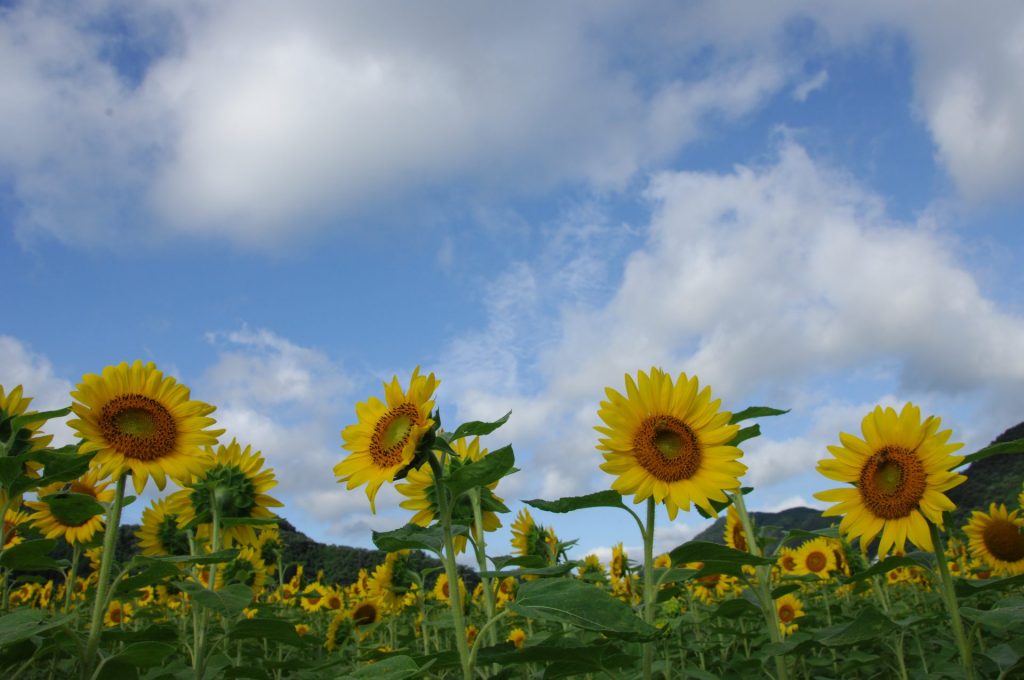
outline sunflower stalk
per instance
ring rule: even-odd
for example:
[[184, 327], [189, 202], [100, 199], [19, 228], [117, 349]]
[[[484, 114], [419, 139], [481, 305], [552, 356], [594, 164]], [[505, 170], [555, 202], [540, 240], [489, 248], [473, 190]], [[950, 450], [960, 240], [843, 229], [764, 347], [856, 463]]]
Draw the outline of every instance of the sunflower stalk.
[[939, 574], [942, 595], [949, 613], [954, 636], [967, 680], [974, 680], [975, 676], [971, 644], [965, 633], [954, 586], [945, 556], [945, 543], [937, 526], [933, 522], [928, 522], [936, 558], [936, 567]]
[[90, 677], [97, 657], [108, 587], [114, 559], [127, 478], [127, 473], [121, 473], [117, 480], [114, 497], [109, 508], [96, 593], [82, 668], [84, 678]]
[[[205, 673], [207, 649], [208, 616], [210, 611], [204, 608], [197, 619], [196, 636], [196, 647], [193, 659], [193, 667], [196, 679], [201, 680]], [[211, 545], [210, 552], [215, 553], [219, 551], [221, 546], [220, 505], [216, 489], [210, 489], [211, 511]], [[209, 564], [207, 588], [211, 591], [216, 590], [217, 563]]]
[[[654, 567], [653, 550], [656, 504], [653, 496], [647, 499], [646, 523], [642, 531], [644, 544], [644, 604], [643, 621], [649, 625], [653, 626], [655, 621], [656, 599], [656, 592], [653, 571]], [[655, 645], [653, 641], [648, 641], [643, 648], [643, 676], [645, 680], [650, 680], [652, 676]]]
[[[771, 595], [771, 565], [757, 565], [755, 569], [757, 580], [753, 588], [763, 613], [768, 630], [770, 640], [774, 643], [782, 643], [782, 635], [780, 629], [777, 610]], [[763, 552], [758, 543], [753, 524], [745, 505], [742, 489], [737, 490], [729, 493], [741, 522], [746, 538], [748, 552], [756, 557], [763, 557]], [[782, 655], [775, 655], [776, 674], [777, 680], [788, 680], [788, 671], [785, 660]]]
[[454, 621], [456, 646], [459, 654], [464, 680], [473, 680], [473, 667], [465, 632], [465, 618], [463, 613], [461, 593], [458, 584], [458, 574], [456, 565], [451, 516], [451, 504], [448, 497], [448, 489], [444, 481], [443, 466], [432, 450], [427, 457], [434, 477], [439, 516], [442, 528], [444, 546], [442, 558], [449, 585], [449, 602]]
[[[487, 564], [485, 534], [483, 520], [483, 514], [481, 505], [480, 492], [478, 488], [473, 488], [469, 492], [474, 517], [473, 536], [477, 561], [481, 573], [487, 571]], [[496, 608], [493, 578], [488, 578], [483, 580], [484, 588], [484, 598], [486, 614], [489, 622], [495, 617]], [[492, 646], [497, 644], [497, 638], [496, 629], [492, 628], [488, 631], [488, 641]]]
[[78, 569], [82, 550], [81, 545], [76, 541], [73, 545], [73, 551], [72, 562], [65, 580], [65, 599], [63, 611], [66, 613], [70, 610], [76, 582], [77, 580]]

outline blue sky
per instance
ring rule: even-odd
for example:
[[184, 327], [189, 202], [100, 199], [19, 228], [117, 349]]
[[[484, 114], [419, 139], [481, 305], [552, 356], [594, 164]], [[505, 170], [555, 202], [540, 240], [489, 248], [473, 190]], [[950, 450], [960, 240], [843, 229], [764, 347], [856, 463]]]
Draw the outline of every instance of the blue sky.
[[[654, 365], [699, 375], [733, 411], [759, 402], [793, 409], [745, 448], [755, 510], [814, 503], [812, 493], [828, 486], [813, 464], [875, 404], [920, 403], [975, 449], [1024, 418], [1023, 200], [1024, 10], [1018, 3], [880, 2], [822, 6], [813, 2], [518, 3], [513, 6], [226, 2], [96, 2], [0, 2], [0, 262], [8, 289], [0, 335], [0, 385], [23, 384], [40, 406], [61, 406], [82, 375], [121, 361], [151, 360], [213, 404], [227, 433], [260, 449], [277, 472], [284, 516], [319, 540], [368, 547], [370, 529], [396, 528], [408, 518], [393, 491], [382, 490], [373, 516], [362, 492], [334, 484], [330, 469], [342, 456], [339, 431], [355, 419], [354, 405], [419, 365], [440, 377], [439, 403], [446, 423], [513, 415], [488, 444], [513, 443], [521, 470], [498, 489], [506, 499], [553, 497], [608, 488], [592, 428], [605, 385], [622, 389], [624, 373]], [[587, 552], [640, 541], [628, 519], [594, 512], [581, 517], [535, 516]], [[695, 513], [661, 525], [659, 548], [671, 548], [706, 525]]]

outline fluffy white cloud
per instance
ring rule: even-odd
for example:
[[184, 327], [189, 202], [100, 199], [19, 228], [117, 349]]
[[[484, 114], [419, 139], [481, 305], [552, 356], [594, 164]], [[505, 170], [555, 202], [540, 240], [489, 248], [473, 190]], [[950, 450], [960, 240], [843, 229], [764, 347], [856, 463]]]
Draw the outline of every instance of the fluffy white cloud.
[[[47, 357], [36, 352], [17, 338], [6, 335], [0, 335], [0, 383], [7, 392], [22, 384], [24, 396], [33, 398], [29, 408], [38, 411], [59, 409], [69, 406], [71, 402], [70, 392], [73, 388], [70, 382], [56, 375], [52, 364]], [[75, 439], [71, 430], [65, 424], [66, 418], [50, 420], [44, 430], [48, 433], [54, 435], [54, 445], [59, 446], [74, 443]]]

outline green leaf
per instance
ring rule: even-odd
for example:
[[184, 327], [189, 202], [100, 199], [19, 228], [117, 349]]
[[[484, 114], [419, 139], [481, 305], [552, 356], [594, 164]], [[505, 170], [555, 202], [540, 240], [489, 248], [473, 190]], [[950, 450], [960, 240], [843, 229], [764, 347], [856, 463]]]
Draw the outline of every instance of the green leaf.
[[565, 497], [552, 501], [537, 499], [522, 501], [526, 504], [540, 510], [555, 513], [566, 513], [581, 509], [606, 507], [628, 509], [622, 500], [622, 495], [613, 490], [605, 490], [585, 495]]
[[996, 592], [1019, 586], [1024, 585], [1024, 574], [1020, 574], [1015, 576], [998, 579], [992, 579], [978, 580], [958, 578], [954, 579], [954, 585], [956, 593], [958, 597], [966, 597], [979, 592], [988, 591], [992, 591]]
[[42, 486], [61, 481], [66, 482], [75, 480], [82, 476], [87, 470], [96, 452], [84, 453], [79, 453], [76, 447], [64, 447], [58, 450], [50, 450], [46, 449], [29, 453], [31, 459], [42, 464], [44, 468], [41, 478], [36, 481]]
[[758, 423], [750, 426], [742, 428], [737, 432], [733, 439], [728, 442], [727, 445], [732, 446], [738, 446], [743, 442], [761, 435], [760, 426]]
[[730, 419], [730, 423], [738, 423], [747, 419], [773, 416], [777, 416], [789, 413], [789, 409], [784, 410], [763, 406], [753, 406], [738, 412], [734, 413]]
[[[421, 527], [414, 524], [408, 524], [398, 529], [386, 532], [372, 532], [372, 539], [377, 548], [386, 552], [394, 552], [405, 549], [416, 549], [430, 551], [440, 555], [444, 545], [443, 530], [441, 526]], [[463, 525], [452, 525], [452, 534], [463, 534], [468, 535], [469, 531], [468, 527]]]
[[838, 539], [839, 536], [837, 527], [828, 527], [818, 530], [810, 531], [799, 529], [793, 529], [789, 530], [778, 545], [780, 547], [787, 544], [792, 540], [797, 539], [811, 539], [824, 537]]
[[101, 634], [101, 639], [104, 644], [144, 642], [176, 642], [178, 638], [178, 631], [174, 626], [167, 624], [154, 624], [142, 630], [126, 630], [114, 629], [104, 630]]
[[913, 558], [904, 556], [890, 556], [865, 570], [841, 579], [844, 583], [852, 583], [873, 577], [882, 575], [894, 569], [902, 567], [919, 567], [927, 565]]
[[176, 586], [190, 595], [195, 603], [219, 612], [229, 618], [237, 617], [252, 601], [253, 597], [252, 589], [248, 586], [241, 584], [230, 584], [216, 591], [212, 591], [194, 582], [180, 582], [175, 582]]
[[508, 603], [507, 608], [522, 616], [565, 623], [613, 637], [634, 640], [652, 640], [662, 635], [658, 630], [639, 619], [629, 606], [594, 586], [575, 579], [543, 579], [520, 584], [515, 603]]
[[30, 638], [51, 629], [59, 627], [70, 621], [74, 615], [59, 616], [50, 618], [45, 611], [26, 608], [19, 608], [8, 614], [0, 616], [0, 648], [4, 648], [16, 642]]
[[524, 568], [508, 571], [488, 571], [480, 572], [480, 576], [484, 578], [502, 578], [510, 576], [515, 576], [532, 575], [549, 577], [560, 576], [565, 574], [583, 564], [577, 560], [544, 567], [528, 568]]
[[293, 625], [286, 621], [279, 619], [267, 619], [256, 618], [239, 620], [229, 636], [233, 639], [264, 639], [296, 646], [302, 645], [303, 641], [296, 631]]
[[771, 598], [774, 600], [792, 592], [800, 590], [800, 584], [789, 584], [787, 585], [782, 585], [775, 588], [771, 591]]
[[461, 424], [456, 429], [450, 436], [449, 441], [454, 441], [469, 436], [484, 436], [493, 432], [507, 422], [511, 414], [511, 410], [501, 418], [492, 422], [473, 421]]
[[848, 624], [836, 627], [835, 631], [828, 635], [819, 637], [818, 641], [830, 647], [849, 645], [880, 638], [896, 629], [898, 625], [870, 604], [861, 609], [856, 618]]
[[163, 664], [169, 656], [175, 653], [177, 649], [176, 645], [154, 641], [146, 641], [130, 644], [119, 653], [109, 658], [106, 663], [123, 664], [138, 667], [150, 667]]
[[181, 555], [167, 556], [144, 556], [140, 555], [135, 557], [130, 564], [130, 566], [145, 566], [153, 562], [169, 563], [174, 564], [192, 564], [203, 565], [223, 563], [228, 562], [236, 558], [240, 551], [237, 549], [228, 549], [200, 556]]
[[35, 571], [55, 569], [59, 569], [67, 565], [66, 561], [57, 561], [48, 555], [56, 545], [57, 541], [52, 538], [26, 541], [3, 551], [0, 557], [0, 567], [28, 571]]
[[753, 603], [743, 598], [735, 598], [721, 603], [714, 611], [715, 615], [727, 618], [738, 618], [747, 614], [761, 615], [760, 609]]
[[[145, 587], [162, 584], [166, 579], [180, 575], [180, 568], [174, 563], [153, 560], [141, 563], [145, 565], [140, 573], [124, 578], [118, 582], [115, 593], [122, 596], [129, 595]], [[133, 559], [133, 564], [140, 558]]]
[[961, 463], [952, 469], [956, 469], [995, 455], [1024, 452], [1024, 438], [1008, 442], [1004, 442], [991, 445], [971, 454], [967, 455]]
[[960, 607], [962, 617], [996, 630], [1010, 632], [1020, 630], [1024, 621], [1024, 605], [1018, 603], [1014, 606], [1007, 606], [984, 610], [967, 607]]
[[472, 488], [486, 486], [498, 481], [512, 470], [515, 461], [512, 446], [505, 446], [488, 454], [479, 460], [461, 466], [453, 471], [446, 484], [454, 499]]
[[547, 562], [542, 556], [536, 555], [517, 555], [513, 556], [498, 556], [489, 558], [494, 565], [496, 570], [501, 570], [508, 566], [512, 566], [530, 568], [540, 568], [546, 566]]
[[64, 407], [66, 408], [56, 410], [40, 412], [28, 413], [11, 418], [10, 425], [12, 432], [25, 428], [33, 424], [55, 418], [63, 417], [71, 413], [71, 407]]
[[344, 678], [382, 680], [401, 680], [415, 676], [422, 670], [411, 657], [403, 655], [397, 655], [382, 659], [370, 665], [361, 668], [348, 675], [342, 676]]
[[756, 566], [773, 564], [772, 560], [762, 557], [758, 557], [744, 551], [736, 550], [724, 545], [702, 541], [691, 541], [678, 547], [669, 553], [673, 564], [686, 564], [694, 562], [702, 562], [706, 565], [700, 572], [704, 572], [710, 564], [720, 565], [720, 564], [741, 566], [746, 565]]
[[1019, 652], [1007, 643], [1003, 643], [988, 649], [982, 656], [986, 657], [996, 665], [1002, 675], [1001, 677], [1005, 677], [1020, 661], [1022, 656]]
[[46, 496], [39, 499], [48, 505], [52, 514], [66, 526], [80, 526], [92, 518], [106, 512], [106, 508], [97, 501], [95, 497], [87, 494], [66, 492], [60, 492]]

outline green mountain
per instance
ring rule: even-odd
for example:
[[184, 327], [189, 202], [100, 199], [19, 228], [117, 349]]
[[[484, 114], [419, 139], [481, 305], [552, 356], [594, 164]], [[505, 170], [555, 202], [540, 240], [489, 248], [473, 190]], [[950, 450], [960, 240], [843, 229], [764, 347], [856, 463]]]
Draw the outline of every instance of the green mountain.
[[[794, 529], [810, 531], [827, 528], [835, 519], [822, 517], [820, 510], [803, 507], [788, 508], [780, 512], [754, 512], [750, 513], [758, 531], [771, 540], [779, 538], [787, 532]], [[706, 541], [724, 544], [725, 518], [724, 513], [709, 527], [696, 536], [694, 540]]]

